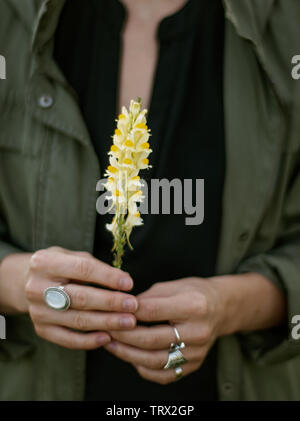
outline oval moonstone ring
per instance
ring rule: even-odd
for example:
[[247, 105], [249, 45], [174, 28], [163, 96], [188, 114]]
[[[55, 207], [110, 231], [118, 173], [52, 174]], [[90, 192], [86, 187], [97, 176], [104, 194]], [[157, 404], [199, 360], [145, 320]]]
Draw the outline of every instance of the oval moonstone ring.
[[51, 287], [47, 288], [44, 292], [44, 300], [47, 305], [51, 308], [55, 310], [62, 311], [66, 311], [70, 306], [70, 299], [69, 295], [65, 291], [63, 286], [58, 286], [60, 287]]

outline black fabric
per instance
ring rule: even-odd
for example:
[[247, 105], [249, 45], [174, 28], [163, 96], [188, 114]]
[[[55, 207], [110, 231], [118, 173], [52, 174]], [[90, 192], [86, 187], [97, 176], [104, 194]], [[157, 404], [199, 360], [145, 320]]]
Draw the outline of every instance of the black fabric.
[[[220, 228], [222, 194], [225, 171], [225, 158], [222, 91], [224, 24], [224, 12], [220, 0], [190, 0], [180, 11], [162, 20], [157, 31], [160, 49], [147, 123], [153, 132], [150, 141], [153, 152], [149, 157], [153, 168], [140, 175], [147, 180], [154, 178], [205, 179], [205, 215], [203, 224], [193, 226], [185, 224], [186, 215], [143, 215], [144, 225], [134, 229], [131, 239], [135, 250], [126, 252], [123, 268], [131, 274], [135, 283], [133, 293], [137, 294], [147, 289], [154, 283], [193, 276], [208, 277], [214, 275]], [[121, 46], [121, 33], [126, 17], [125, 7], [117, 0], [93, 0], [86, 2], [79, 0], [68, 0], [61, 16], [55, 42], [55, 57], [70, 83], [75, 90], [97, 154], [103, 174], [108, 162], [107, 153], [110, 147], [117, 114], [117, 95]], [[217, 400], [216, 364], [216, 344], [199, 370], [177, 382], [165, 386], [143, 380], [131, 365], [121, 361], [102, 349], [87, 352], [86, 400]], [[97, 220], [94, 255], [99, 259], [111, 263], [112, 237], [104, 226], [112, 217], [98, 215]]]

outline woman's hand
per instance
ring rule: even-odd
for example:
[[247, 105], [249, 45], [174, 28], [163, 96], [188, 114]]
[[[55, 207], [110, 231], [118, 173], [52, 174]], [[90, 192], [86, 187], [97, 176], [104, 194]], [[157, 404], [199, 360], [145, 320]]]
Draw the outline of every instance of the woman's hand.
[[112, 341], [104, 347], [118, 357], [132, 364], [143, 378], [158, 383], [167, 384], [176, 380], [175, 369], [163, 370], [168, 358], [168, 352], [171, 342], [176, 342], [175, 332], [170, 324], [176, 326], [180, 336], [186, 347], [181, 351], [188, 362], [182, 366], [184, 376], [199, 369], [212, 345], [218, 337], [242, 331], [254, 331], [272, 327], [284, 322], [286, 315], [286, 299], [283, 293], [263, 275], [256, 273], [244, 273], [246, 274], [227, 275], [208, 278], [189, 278], [156, 284], [147, 291], [138, 296], [139, 308], [135, 314], [138, 320], [149, 322], [165, 322], [167, 323], [149, 327], [138, 326], [131, 331], [111, 332]]
[[170, 323], [150, 327], [139, 326], [130, 332], [110, 332], [114, 340], [104, 347], [118, 357], [133, 364], [141, 376], [150, 381], [165, 384], [175, 381], [176, 377], [174, 369], [162, 370], [168, 359], [168, 352], [171, 342], [176, 342], [174, 331], [170, 324], [175, 325], [186, 348], [181, 350], [188, 362], [182, 366], [184, 376], [193, 372], [201, 366], [209, 350], [220, 333], [220, 328], [222, 324], [223, 302], [212, 282], [198, 278], [185, 279], [155, 284], [147, 291], [138, 296], [139, 304], [139, 309], [136, 313], [137, 319], [141, 321], [154, 322], [166, 321]]
[[[93, 349], [109, 342], [111, 338], [107, 331], [135, 328], [136, 322], [134, 314], [138, 306], [136, 298], [124, 292], [111, 290], [129, 291], [133, 286], [133, 281], [127, 273], [112, 267], [96, 259], [86, 252], [73, 252], [57, 247], [47, 249], [38, 251], [28, 258], [27, 268], [23, 268], [24, 278], [22, 289], [19, 282], [17, 283], [25, 296], [26, 307], [23, 312], [28, 312], [32, 320], [37, 334], [41, 337], [62, 346], [73, 349]], [[63, 284], [71, 300], [71, 307], [65, 312], [53, 310], [44, 303], [43, 293], [46, 288]], [[99, 288], [101, 286], [109, 288], [113, 290]], [[94, 283], [97, 287], [89, 286]], [[13, 255], [10, 263], [12, 267]], [[2, 285], [4, 282], [4, 273], [3, 278]], [[6, 267], [6, 276], [8, 272]]]

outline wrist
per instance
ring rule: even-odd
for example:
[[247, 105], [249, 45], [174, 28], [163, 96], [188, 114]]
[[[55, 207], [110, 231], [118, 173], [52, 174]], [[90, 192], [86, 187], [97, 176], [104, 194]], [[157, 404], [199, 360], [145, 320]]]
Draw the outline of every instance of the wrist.
[[31, 254], [27, 253], [21, 253], [17, 254], [12, 254], [5, 257], [2, 261], [0, 265], [0, 310], [6, 314], [11, 314], [28, 313], [28, 304], [25, 293], [26, 277], [28, 271]]
[[217, 303], [218, 313], [218, 336], [223, 336], [235, 333], [239, 330], [239, 317], [241, 316], [239, 311], [240, 305], [240, 292], [234, 287], [235, 279], [232, 279], [234, 275], [225, 275], [223, 276], [218, 276], [209, 278], [209, 281], [214, 288], [217, 293], [217, 297], [218, 305]]
[[284, 322], [286, 315], [286, 299], [283, 293], [268, 279], [264, 276], [258, 273], [246, 273], [242, 274], [227, 275], [210, 278], [210, 280], [214, 286], [218, 294], [218, 299], [220, 303], [220, 315], [221, 319], [219, 331], [219, 336], [222, 336], [242, 331], [247, 332], [261, 330], [273, 327]]

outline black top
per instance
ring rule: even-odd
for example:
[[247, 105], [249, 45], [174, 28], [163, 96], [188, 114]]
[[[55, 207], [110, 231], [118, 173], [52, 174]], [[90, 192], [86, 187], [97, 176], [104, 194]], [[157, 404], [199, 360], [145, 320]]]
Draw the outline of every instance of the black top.
[[[154, 283], [193, 276], [208, 277], [214, 274], [220, 227], [222, 194], [225, 166], [222, 91], [224, 13], [220, 0], [191, 0], [179, 11], [161, 21], [157, 33], [160, 49], [148, 119], [152, 134], [150, 141], [153, 152], [149, 158], [154, 168], [140, 175], [145, 179], [158, 178], [201, 179], [205, 179], [205, 221], [199, 225], [185, 225], [186, 215], [143, 215], [144, 225], [134, 229], [131, 239], [135, 250], [125, 253], [123, 269], [130, 273], [135, 283], [133, 293], [137, 294], [149, 288]], [[126, 10], [118, 0], [94, 0], [87, 2], [80, 0], [68, 0], [61, 16], [56, 36], [55, 57], [70, 83], [75, 90], [100, 163], [102, 175], [108, 163], [107, 153], [110, 147], [117, 114], [117, 94], [121, 45], [121, 33], [126, 17]], [[217, 400], [216, 365], [216, 347], [214, 346], [199, 370], [177, 382], [164, 386], [142, 379], [131, 365], [116, 358], [103, 349], [87, 352], [86, 400]], [[94, 256], [104, 261], [112, 263], [111, 247], [113, 238], [104, 226], [113, 216], [97, 216]]]

